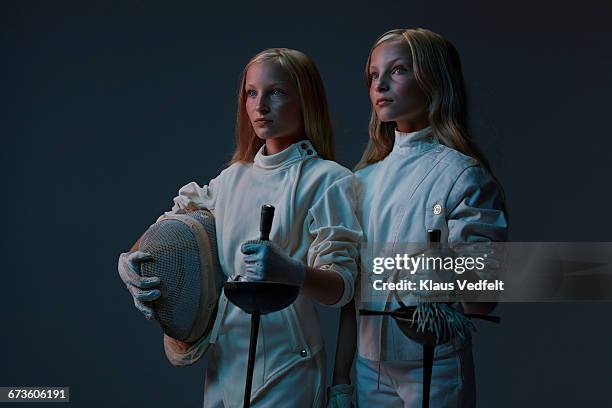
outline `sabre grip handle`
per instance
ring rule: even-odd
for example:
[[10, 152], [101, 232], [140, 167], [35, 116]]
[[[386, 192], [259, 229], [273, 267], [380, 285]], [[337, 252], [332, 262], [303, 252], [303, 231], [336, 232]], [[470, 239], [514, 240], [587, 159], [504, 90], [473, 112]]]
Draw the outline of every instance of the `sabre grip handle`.
[[427, 229], [428, 244], [433, 244], [440, 243], [441, 239], [441, 230], [437, 229], [429, 229], [428, 231]]
[[260, 240], [268, 241], [274, 216], [275, 207], [269, 204], [264, 204], [261, 209], [260, 228]]

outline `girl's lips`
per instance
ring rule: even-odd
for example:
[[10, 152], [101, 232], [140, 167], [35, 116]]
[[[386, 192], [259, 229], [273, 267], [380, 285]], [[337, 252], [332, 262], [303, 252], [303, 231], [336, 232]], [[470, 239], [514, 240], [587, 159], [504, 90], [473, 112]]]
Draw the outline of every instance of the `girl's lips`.
[[254, 124], [258, 126], [264, 126], [270, 123], [272, 123], [272, 120], [260, 118], [254, 121]]
[[391, 101], [393, 100], [386, 98], [378, 98], [376, 101], [376, 106], [385, 106], [393, 102]]

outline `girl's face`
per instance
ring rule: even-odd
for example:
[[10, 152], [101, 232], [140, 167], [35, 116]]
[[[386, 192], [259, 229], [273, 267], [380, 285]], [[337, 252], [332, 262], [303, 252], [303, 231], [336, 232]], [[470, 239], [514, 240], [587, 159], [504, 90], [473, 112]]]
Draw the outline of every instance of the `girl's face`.
[[245, 81], [246, 109], [250, 122], [257, 136], [266, 141], [266, 150], [268, 154], [276, 153], [303, 138], [301, 106], [298, 90], [289, 74], [277, 62], [266, 61], [259, 63], [254, 63], [248, 68]]
[[405, 41], [391, 41], [383, 43], [376, 47], [372, 53], [369, 68], [370, 87], [369, 92], [371, 103], [379, 119], [383, 122], [396, 122], [396, 127], [403, 132], [409, 132], [421, 129], [428, 125], [427, 112], [427, 98], [420, 88], [412, 71], [412, 57], [410, 47]]

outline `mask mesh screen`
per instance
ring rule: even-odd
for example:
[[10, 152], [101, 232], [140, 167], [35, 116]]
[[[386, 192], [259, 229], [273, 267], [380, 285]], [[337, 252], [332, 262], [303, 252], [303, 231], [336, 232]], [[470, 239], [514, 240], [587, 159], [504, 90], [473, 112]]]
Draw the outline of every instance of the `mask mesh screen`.
[[[184, 340], [188, 338], [199, 314], [200, 303], [201, 279], [201, 263], [198, 242], [194, 234], [186, 224], [177, 220], [164, 220], [151, 226], [143, 236], [140, 245], [140, 250], [149, 253], [153, 256], [154, 261], [141, 263], [141, 275], [147, 277], [156, 276], [160, 278], [161, 297], [151, 303], [156, 315], [157, 320], [166, 334], [178, 340]], [[218, 261], [215, 234], [214, 218], [203, 212], [192, 212], [187, 214], [201, 223], [204, 227], [210, 240], [213, 260]]]

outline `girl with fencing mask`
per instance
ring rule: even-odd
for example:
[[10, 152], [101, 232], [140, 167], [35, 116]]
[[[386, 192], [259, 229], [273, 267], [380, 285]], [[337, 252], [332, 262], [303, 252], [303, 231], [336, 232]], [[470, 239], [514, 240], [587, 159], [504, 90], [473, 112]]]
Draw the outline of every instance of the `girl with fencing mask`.
[[[491, 175], [487, 162], [469, 138], [465, 90], [458, 54], [454, 47], [440, 35], [424, 29], [401, 29], [386, 32], [376, 40], [368, 56], [365, 73], [372, 109], [369, 130], [370, 141], [356, 169], [359, 192], [357, 213], [364, 230], [364, 248], [386, 244], [399, 253], [415, 243], [422, 251], [427, 242], [428, 232], [439, 232], [442, 244], [458, 252], [462, 243], [504, 241], [508, 235], [502, 190]], [[415, 336], [406, 336], [389, 313], [398, 307], [398, 300], [393, 296], [377, 303], [368, 303], [367, 308], [381, 311], [378, 315], [360, 315], [357, 337], [355, 307], [364, 308], [366, 287], [371, 287], [372, 270], [371, 255], [362, 249], [361, 289], [357, 290], [355, 302], [343, 307], [333, 385], [330, 390], [330, 407], [349, 407], [353, 389], [349, 376], [356, 346], [358, 350], [356, 366], [357, 406], [420, 407], [423, 402], [423, 348]], [[457, 334], [435, 346], [430, 389], [429, 407], [474, 407], [474, 385], [469, 324], [462, 312], [487, 314], [495, 305], [475, 302], [433, 303], [419, 302], [419, 297], [428, 293], [416, 293], [413, 297], [402, 298], [402, 303], [425, 312], [412, 318], [425, 327], [429, 324]]]
[[[354, 212], [355, 187], [352, 172], [334, 162], [333, 140], [324, 87], [316, 67], [308, 57], [299, 51], [281, 48], [263, 50], [250, 60], [243, 71], [238, 99], [236, 131], [236, 148], [229, 166], [203, 187], [192, 181], [180, 189], [169, 215], [192, 209], [206, 209], [214, 213], [219, 264], [227, 279], [274, 281], [301, 286], [297, 301], [285, 309], [261, 317], [251, 396], [251, 407], [279, 406], [320, 407], [325, 404], [325, 352], [314, 302], [341, 307], [353, 297], [361, 229]], [[244, 383], [249, 345], [250, 317], [221, 294], [214, 323], [208, 335], [192, 342], [184, 342], [164, 335], [164, 344], [167, 357], [173, 365], [193, 365], [206, 351], [208, 356], [204, 397], [204, 407], [236, 407], [244, 405], [239, 385]], [[272, 204], [276, 209], [269, 241], [251, 241], [259, 236], [259, 214], [263, 204]], [[133, 291], [143, 302], [136, 301], [146, 314], [147, 301], [155, 299], [155, 282], [144, 281], [141, 292]], [[146, 254], [136, 253], [122, 257], [119, 269], [138, 270], [140, 261], [147, 262]]]

